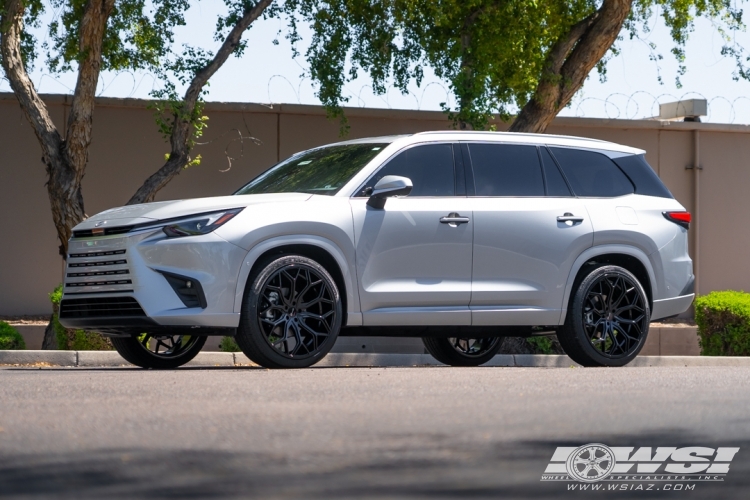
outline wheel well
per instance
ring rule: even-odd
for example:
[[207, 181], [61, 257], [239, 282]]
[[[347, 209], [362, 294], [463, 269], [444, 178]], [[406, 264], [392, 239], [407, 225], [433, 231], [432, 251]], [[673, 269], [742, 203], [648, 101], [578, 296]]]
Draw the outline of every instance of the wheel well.
[[283, 255], [299, 255], [310, 258], [320, 263], [330, 274], [339, 290], [340, 295], [342, 302], [342, 309], [343, 313], [342, 322], [342, 327], [346, 325], [348, 307], [347, 306], [347, 288], [340, 268], [336, 260], [329, 252], [318, 246], [306, 244], [293, 244], [289, 245], [284, 245], [268, 250], [258, 257], [253, 265], [249, 275], [251, 278], [261, 268], [271, 261]]
[[632, 273], [638, 280], [645, 290], [651, 310], [653, 306], [651, 283], [647, 270], [641, 261], [635, 257], [625, 254], [604, 254], [593, 257], [581, 266], [575, 278], [569, 302], [580, 284], [583, 280], [591, 271], [593, 267], [598, 267], [603, 264], [614, 265], [624, 268]]

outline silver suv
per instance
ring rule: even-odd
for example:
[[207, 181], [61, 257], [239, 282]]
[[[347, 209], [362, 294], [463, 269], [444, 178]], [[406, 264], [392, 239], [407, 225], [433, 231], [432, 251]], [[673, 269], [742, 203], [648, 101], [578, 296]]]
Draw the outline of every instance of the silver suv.
[[347, 141], [298, 153], [261, 174], [232, 196], [162, 202], [116, 208], [97, 214], [76, 227], [71, 241], [59, 321], [69, 328], [93, 329], [109, 335], [123, 358], [141, 367], [168, 368], [186, 364], [202, 347], [208, 335], [233, 335], [243, 352], [262, 367], [305, 368], [324, 358], [340, 335], [417, 336], [436, 359], [449, 365], [480, 365], [496, 355], [505, 337], [555, 332], [568, 355], [582, 365], [622, 366], [632, 360], [644, 345], [651, 321], [686, 312], [693, 299], [693, 275], [687, 236], [690, 218], [646, 162], [642, 150], [590, 139], [544, 135], [468, 132], [433, 132]]

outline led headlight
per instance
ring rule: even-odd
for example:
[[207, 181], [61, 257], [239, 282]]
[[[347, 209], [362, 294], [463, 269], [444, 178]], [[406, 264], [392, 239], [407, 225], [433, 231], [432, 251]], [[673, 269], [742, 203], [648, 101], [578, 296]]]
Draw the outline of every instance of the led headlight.
[[201, 214], [187, 217], [171, 221], [162, 228], [164, 233], [170, 238], [179, 237], [201, 235], [209, 233], [215, 230], [230, 220], [236, 215], [244, 209], [241, 208], [233, 209]]

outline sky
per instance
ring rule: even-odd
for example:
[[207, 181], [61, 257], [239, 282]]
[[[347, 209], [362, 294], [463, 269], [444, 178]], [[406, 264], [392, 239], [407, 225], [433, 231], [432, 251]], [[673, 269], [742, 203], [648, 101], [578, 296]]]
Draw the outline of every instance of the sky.
[[[656, 18], [649, 34], [641, 40], [623, 40], [620, 44], [621, 54], [608, 62], [607, 82], [601, 83], [595, 71], [567, 108], [560, 113], [564, 116], [627, 118], [646, 118], [658, 115], [658, 103], [693, 98], [706, 98], [709, 103], [709, 116], [702, 121], [722, 123], [750, 123], [750, 81], [733, 81], [734, 61], [720, 55], [722, 40], [709, 21], [698, 19], [686, 48], [688, 73], [682, 77], [682, 88], [676, 87], [677, 64], [669, 51], [672, 45], [667, 28]], [[293, 58], [290, 44], [283, 36], [284, 22], [277, 19], [257, 21], [245, 35], [248, 46], [242, 58], [231, 58], [211, 80], [207, 100], [227, 102], [282, 103], [319, 104], [312, 81], [303, 77], [306, 67], [304, 57]], [[439, 110], [441, 102], [453, 103], [446, 83], [439, 80], [428, 69], [421, 88], [412, 83], [409, 95], [392, 88], [383, 96], [373, 94], [368, 76], [364, 75], [346, 85], [345, 90], [350, 99], [348, 106], [408, 109]], [[187, 26], [178, 29], [176, 41], [215, 50], [219, 45], [213, 38], [216, 17], [226, 9], [222, 0], [204, 0], [193, 5], [187, 14]], [[162, 86], [150, 73], [104, 73], [100, 79], [98, 94], [103, 96], [148, 98], [150, 90]], [[31, 75], [38, 92], [46, 93], [72, 93], [75, 83], [75, 74], [51, 75], [39, 67]], [[648, 42], [653, 42], [664, 57], [658, 64], [650, 60]], [[739, 44], [750, 48], [750, 35], [745, 32], [737, 35]], [[47, 22], [58, 13], [48, 8], [44, 18]], [[309, 31], [302, 31], [303, 41], [300, 47], [303, 54]], [[10, 91], [7, 81], [0, 79], [0, 91]], [[38, 31], [39, 38], [44, 39], [46, 34], [43, 29]], [[280, 43], [276, 46], [271, 42], [277, 37]], [[282, 37], [276, 36], [281, 28]]]

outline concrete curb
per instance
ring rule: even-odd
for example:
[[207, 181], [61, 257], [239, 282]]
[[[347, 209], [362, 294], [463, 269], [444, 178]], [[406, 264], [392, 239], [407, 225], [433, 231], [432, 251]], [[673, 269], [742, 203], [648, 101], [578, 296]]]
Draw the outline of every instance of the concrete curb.
[[[113, 367], [132, 366], [113, 351], [84, 351], [0, 350], [0, 365], [84, 367]], [[388, 367], [443, 366], [428, 354], [330, 353], [314, 367]], [[627, 367], [731, 366], [739, 366], [750, 367], [750, 357], [667, 356], [639, 356]], [[521, 367], [566, 368], [580, 366], [564, 355], [522, 355], [498, 355], [483, 366], [500, 367]], [[185, 366], [200, 367], [226, 367], [257, 366], [242, 353], [208, 352], [201, 352]]]

